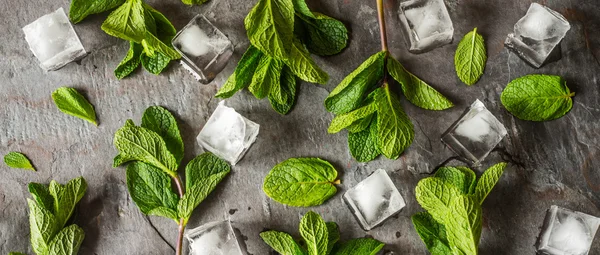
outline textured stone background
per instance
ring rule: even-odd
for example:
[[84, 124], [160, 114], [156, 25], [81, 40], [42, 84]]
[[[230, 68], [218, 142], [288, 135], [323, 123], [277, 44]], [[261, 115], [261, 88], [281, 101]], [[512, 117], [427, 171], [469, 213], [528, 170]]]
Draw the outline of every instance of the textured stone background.
[[[410, 223], [410, 215], [422, 210], [413, 197], [416, 182], [443, 163], [460, 165], [440, 142], [439, 137], [473, 100], [481, 99], [506, 126], [510, 133], [484, 163], [484, 168], [505, 159], [512, 164], [484, 205], [484, 225], [480, 249], [482, 254], [534, 254], [534, 244], [547, 209], [554, 204], [600, 216], [600, 122], [599, 87], [600, 61], [600, 2], [596, 0], [540, 1], [567, 16], [572, 26], [562, 44], [562, 59], [538, 70], [530, 67], [502, 46], [504, 39], [518, 19], [524, 15], [531, 1], [519, 0], [449, 0], [448, 4], [455, 28], [454, 43], [420, 55], [408, 54], [399, 26], [396, 0], [386, 1], [390, 50], [407, 68], [447, 95], [456, 103], [456, 107], [442, 112], [425, 111], [403, 101], [405, 108], [415, 125], [416, 140], [400, 159], [394, 161], [382, 158], [367, 164], [357, 163], [348, 152], [345, 134], [329, 135], [326, 129], [333, 115], [324, 110], [323, 101], [338, 82], [380, 47], [374, 0], [313, 0], [308, 2], [312, 9], [342, 19], [352, 32], [349, 47], [339, 55], [315, 60], [332, 76], [326, 87], [302, 83], [296, 107], [288, 116], [280, 116], [271, 109], [267, 100], [256, 100], [247, 90], [228, 100], [242, 115], [262, 125], [258, 140], [232, 173], [194, 213], [188, 227], [194, 227], [210, 221], [230, 218], [245, 237], [245, 245], [251, 254], [269, 254], [269, 249], [259, 238], [258, 233], [267, 227], [296, 234], [299, 217], [309, 209], [286, 207], [267, 198], [261, 190], [263, 178], [275, 164], [290, 157], [313, 156], [329, 160], [340, 170], [342, 182], [338, 194], [324, 205], [310, 209], [318, 212], [327, 220], [339, 222], [343, 239], [370, 235], [387, 243], [386, 249], [401, 254], [426, 254], [426, 250]], [[219, 101], [212, 97], [233, 69], [248, 43], [243, 26], [243, 18], [256, 1], [244, 0], [213, 0], [202, 6], [188, 7], [176, 0], [148, 1], [181, 28], [197, 13], [203, 13], [225, 32], [235, 44], [236, 52], [231, 63], [213, 83], [207, 86], [200, 85], [177, 64], [173, 64], [159, 77], [140, 70], [120, 82], [113, 77], [113, 70], [127, 51], [128, 43], [101, 32], [100, 25], [107, 14], [95, 15], [74, 27], [89, 54], [81, 62], [69, 64], [59, 71], [44, 73], [27, 47], [21, 28], [40, 16], [61, 7], [68, 10], [69, 0], [4, 2], [0, 6], [0, 24], [3, 32], [0, 45], [0, 156], [12, 150], [26, 153], [37, 167], [38, 173], [0, 167], [0, 255], [12, 251], [31, 251], [28, 240], [27, 182], [48, 183], [52, 178], [62, 182], [83, 175], [89, 183], [88, 191], [79, 206], [75, 220], [87, 233], [80, 254], [171, 254], [177, 228], [172, 221], [155, 217], [145, 217], [127, 195], [124, 168], [111, 168], [112, 159], [116, 152], [112, 144], [113, 133], [129, 118], [138, 122], [144, 109], [152, 105], [162, 105], [174, 112], [179, 120], [186, 146], [185, 163], [201, 152], [194, 139]], [[570, 88], [577, 93], [572, 111], [558, 120], [541, 123], [522, 121], [511, 116], [500, 104], [500, 93], [507, 83], [517, 77], [531, 73], [555, 74], [565, 77]], [[341, 200], [341, 194], [378, 168], [386, 168], [408, 204], [401, 213], [373, 231], [363, 232]], [[460, 83], [454, 72], [453, 53], [460, 38], [474, 27], [485, 36], [489, 57], [484, 77], [474, 86], [468, 87]], [[49, 97], [54, 88], [65, 85], [79, 88], [96, 107], [100, 125], [96, 127], [78, 119], [59, 113]], [[591, 254], [600, 254], [600, 241], [596, 240]]]

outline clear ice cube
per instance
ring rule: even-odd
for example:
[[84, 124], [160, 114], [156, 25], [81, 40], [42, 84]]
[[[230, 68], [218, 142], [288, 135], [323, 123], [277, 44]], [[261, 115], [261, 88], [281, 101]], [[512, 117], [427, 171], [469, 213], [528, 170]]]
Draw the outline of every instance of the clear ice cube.
[[482, 160], [494, 149], [507, 133], [507, 131], [504, 126], [485, 106], [481, 101], [476, 100], [463, 114], [442, 136], [441, 140], [445, 144], [454, 152], [475, 166], [479, 165]]
[[172, 40], [172, 45], [182, 56], [181, 64], [186, 69], [199, 81], [205, 84], [210, 83], [223, 69], [226, 65], [234, 50], [232, 42], [203, 15], [197, 15], [182, 29], [176, 35]]
[[591, 246], [597, 230], [600, 225], [600, 218], [579, 212], [573, 211], [552, 205], [545, 218], [543, 227], [537, 242], [538, 253], [545, 255], [587, 255]]
[[243, 156], [256, 139], [259, 131], [259, 125], [247, 119], [235, 111], [235, 109], [225, 106], [223, 101], [221, 101], [197, 137], [199, 144], [209, 151], [235, 165]]
[[532, 3], [525, 16], [520, 19], [514, 26], [514, 33], [509, 34], [505, 41], [505, 45], [526, 61], [536, 68], [540, 67], [545, 63], [560, 58], [560, 43], [570, 28], [569, 22], [559, 13], [546, 7], [536, 3]]
[[64, 8], [60, 8], [53, 12], [45, 15], [22, 28], [23, 32], [31, 50], [40, 62], [40, 66], [46, 71], [56, 70], [73, 61], [85, 56], [86, 52], [63, 9]]
[[343, 197], [344, 201], [349, 207], [362, 227], [366, 231], [370, 230], [384, 222], [385, 220], [399, 212], [405, 205], [405, 201], [384, 169], [378, 169], [368, 177], [346, 192]]
[[452, 42], [453, 36], [453, 25], [443, 0], [408, 0], [400, 3], [400, 9], [399, 14], [401, 23], [404, 31], [407, 44], [410, 52], [419, 53], [429, 51], [435, 48]]
[[209, 223], [194, 229], [187, 231], [186, 238], [189, 242], [189, 255], [242, 255], [243, 253], [239, 244], [239, 240], [232, 227], [230, 221], [226, 220], [227, 221], [221, 221]]

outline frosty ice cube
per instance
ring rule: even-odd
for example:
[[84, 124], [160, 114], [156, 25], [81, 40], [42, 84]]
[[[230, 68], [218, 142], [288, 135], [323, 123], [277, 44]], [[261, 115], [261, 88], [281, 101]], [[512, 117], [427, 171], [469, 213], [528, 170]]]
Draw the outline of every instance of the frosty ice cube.
[[60, 8], [54, 12], [47, 14], [22, 28], [23, 32], [31, 50], [40, 62], [40, 66], [47, 71], [57, 70], [65, 65], [86, 55], [86, 52], [63, 9], [64, 8]]
[[545, 63], [555, 59], [560, 58], [560, 43], [570, 28], [569, 22], [559, 13], [537, 3], [532, 3], [529, 8], [526, 15], [517, 22], [514, 27], [514, 33], [509, 34], [505, 41], [505, 45], [512, 50], [523, 59], [538, 69]]
[[243, 156], [256, 139], [259, 131], [259, 125], [247, 119], [235, 111], [235, 109], [225, 106], [223, 101], [221, 101], [197, 137], [199, 144], [209, 151], [235, 165]]
[[493, 150], [508, 132], [503, 125], [485, 106], [481, 101], [476, 100], [463, 114], [442, 136], [441, 140], [445, 144], [454, 152], [475, 166], [479, 165], [482, 160]]
[[538, 254], [549, 255], [584, 255], [588, 254], [593, 240], [600, 223], [600, 218], [579, 212], [576, 212], [553, 205], [552, 205], [545, 218], [543, 227], [537, 242]]
[[234, 49], [232, 42], [218, 29], [202, 15], [197, 15], [182, 29], [176, 35], [172, 41], [172, 45], [182, 56], [181, 64], [186, 69], [199, 81], [205, 84], [209, 83], [223, 70], [232, 54]]
[[408, 0], [400, 3], [400, 9], [399, 14], [401, 23], [404, 31], [407, 44], [410, 52], [417, 53], [422, 53], [452, 42], [453, 36], [453, 25], [443, 0]]
[[384, 169], [378, 169], [368, 177], [354, 187], [350, 189], [344, 194], [343, 198], [345, 202], [349, 207], [364, 230], [368, 231], [384, 222], [385, 220], [399, 212], [405, 205], [405, 201]]
[[209, 223], [194, 229], [187, 231], [186, 238], [189, 242], [189, 255], [242, 255], [243, 253], [238, 241], [239, 240], [232, 228], [230, 221], [226, 220], [227, 221], [221, 221]]

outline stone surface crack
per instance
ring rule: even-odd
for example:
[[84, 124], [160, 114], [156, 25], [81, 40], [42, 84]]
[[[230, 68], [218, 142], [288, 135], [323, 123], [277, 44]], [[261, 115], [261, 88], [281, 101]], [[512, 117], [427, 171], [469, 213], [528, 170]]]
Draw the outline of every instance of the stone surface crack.
[[168, 242], [167, 240], [161, 233], [154, 225], [149, 218], [149, 216], [148, 215], [144, 215], [144, 217], [148, 223], [152, 228], [165, 243], [174, 251], [175, 251], [175, 247]]

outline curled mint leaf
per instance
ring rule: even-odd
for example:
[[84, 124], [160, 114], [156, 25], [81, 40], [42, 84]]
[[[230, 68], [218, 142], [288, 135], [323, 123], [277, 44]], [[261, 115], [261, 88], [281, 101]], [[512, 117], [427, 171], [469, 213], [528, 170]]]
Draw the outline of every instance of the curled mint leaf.
[[36, 170], [32, 165], [30, 161], [24, 154], [17, 152], [9, 152], [9, 153], [5, 155], [3, 159], [7, 166], [14, 168], [25, 169], [29, 170], [36, 171]]
[[79, 93], [75, 88], [62, 87], [55, 90], [52, 94], [52, 98], [55, 104], [61, 112], [73, 116], [80, 118], [89, 122], [97, 126], [96, 114], [93, 106], [86, 100], [84, 96]]
[[271, 57], [281, 60], [285, 60], [289, 58], [292, 46], [294, 21], [294, 6], [291, 0], [259, 0], [246, 17], [244, 22], [248, 37], [251, 43], [258, 49]]
[[487, 59], [487, 55], [483, 37], [477, 33], [477, 27], [474, 30], [466, 34], [459, 43], [456, 51], [454, 60], [456, 72], [461, 81], [468, 85], [473, 85], [478, 81], [483, 74]]
[[130, 74], [139, 66], [141, 62], [140, 57], [144, 48], [140, 44], [130, 41], [130, 47], [124, 59], [122, 60], [114, 71], [115, 76], [119, 79], [122, 79]]

